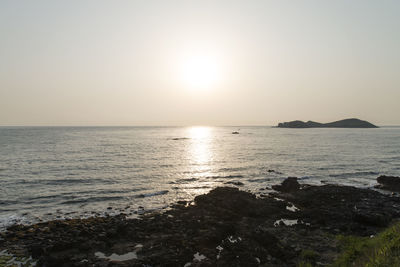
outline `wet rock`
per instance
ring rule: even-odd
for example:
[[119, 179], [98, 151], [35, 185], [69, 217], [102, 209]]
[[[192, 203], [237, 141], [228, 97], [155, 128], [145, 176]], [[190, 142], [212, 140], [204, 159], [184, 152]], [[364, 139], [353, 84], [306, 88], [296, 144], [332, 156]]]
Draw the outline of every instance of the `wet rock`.
[[375, 187], [382, 189], [391, 191], [400, 192], [400, 177], [392, 176], [388, 176], [382, 175], [377, 178], [377, 182], [380, 184]]
[[354, 215], [354, 220], [357, 222], [368, 225], [376, 226], [380, 226], [384, 227], [388, 225], [391, 220], [392, 219], [390, 215], [382, 213], [376, 212], [356, 212]]
[[39, 258], [45, 251], [43, 247], [39, 244], [35, 244], [33, 245], [32, 245], [30, 249], [30, 254], [31, 252], [32, 257], [37, 258]]
[[[388, 225], [392, 219], [400, 218], [400, 201], [398, 197], [392, 197], [372, 190], [343, 186], [328, 185], [320, 186], [302, 186], [302, 190], [294, 177], [281, 184], [281, 191], [260, 198], [234, 187], [222, 187], [211, 190], [208, 194], [197, 196], [193, 205], [181, 202], [162, 213], [150, 213], [138, 219], [128, 219], [122, 215], [46, 222], [30, 226], [13, 226], [2, 236], [4, 240], [0, 244], [0, 250], [22, 251], [27, 257], [32, 256], [39, 261], [37, 266], [160, 266], [183, 266], [189, 262], [194, 266], [295, 266], [300, 260], [300, 254], [305, 250], [312, 250], [318, 252], [318, 261], [329, 263], [333, 261], [338, 250], [334, 235], [341, 234], [354, 234], [362, 236], [374, 235]], [[100, 251], [106, 255], [116, 254], [121, 255], [135, 251], [139, 257], [120, 262], [96, 257], [95, 253]], [[273, 225], [282, 219], [299, 221], [294, 225]], [[286, 209], [289, 202], [299, 208], [295, 213]], [[205, 255], [199, 260], [194, 260], [194, 255]]]
[[281, 256], [285, 254], [285, 251], [283, 251], [284, 247], [281, 243], [277, 237], [270, 232], [266, 228], [262, 227], [258, 227], [254, 230], [253, 234], [254, 238], [262, 247], [266, 248], [269, 253], [270, 254], [276, 256]]
[[280, 185], [273, 185], [272, 188], [277, 191], [288, 193], [294, 192], [300, 189], [300, 185], [297, 180], [297, 177], [289, 177], [283, 181]]
[[345, 233], [354, 232], [357, 234], [364, 236], [371, 232], [377, 231], [381, 227], [387, 226], [391, 219], [399, 217], [400, 213], [396, 208], [400, 203], [400, 199], [396, 197], [391, 197], [372, 190], [362, 189], [348, 186], [328, 185], [322, 186], [312, 186], [306, 187], [293, 194], [287, 196], [283, 195], [281, 196], [301, 209], [295, 214], [303, 220], [303, 221], [315, 226], [330, 227], [326, 230], [333, 233], [333, 229], [339, 229]]
[[243, 186], [244, 184], [242, 182], [238, 181], [229, 181], [224, 184], [230, 184], [238, 186]]

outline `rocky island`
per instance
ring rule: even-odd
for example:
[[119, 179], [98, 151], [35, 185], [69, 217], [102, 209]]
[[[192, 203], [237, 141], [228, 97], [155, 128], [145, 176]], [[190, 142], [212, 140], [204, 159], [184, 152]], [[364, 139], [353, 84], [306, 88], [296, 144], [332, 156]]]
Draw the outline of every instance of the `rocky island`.
[[328, 123], [322, 123], [311, 121], [304, 122], [299, 120], [292, 121], [288, 122], [279, 123], [277, 127], [282, 128], [377, 128], [379, 127], [369, 122], [354, 118], [350, 118], [352, 119], [346, 119]]
[[[391, 260], [386, 251], [400, 245], [395, 242], [386, 242], [386, 238], [398, 235], [400, 225], [397, 224], [382, 234], [377, 234], [400, 218], [400, 198], [395, 194], [383, 194], [374, 190], [335, 185], [314, 186], [298, 183], [297, 178], [291, 176], [282, 183], [269, 188], [260, 188], [259, 194], [242, 191], [234, 187], [223, 187], [217, 188], [204, 195], [197, 196], [192, 202], [180, 201], [164, 212], [151, 212], [138, 219], [129, 219], [124, 215], [50, 221], [32, 225], [15, 225], [0, 234], [0, 266], [196, 266], [326, 266], [330, 264], [334, 266], [363, 266], [357, 258], [364, 253], [360, 249], [367, 248], [369, 252], [373, 243], [378, 238], [385, 247], [385, 260]], [[349, 240], [358, 245], [343, 253], [343, 240]], [[390, 177], [390, 185], [400, 183], [400, 177]], [[370, 266], [399, 266], [390, 261], [382, 265]], [[379, 178], [378, 182], [387, 182], [387, 178]]]

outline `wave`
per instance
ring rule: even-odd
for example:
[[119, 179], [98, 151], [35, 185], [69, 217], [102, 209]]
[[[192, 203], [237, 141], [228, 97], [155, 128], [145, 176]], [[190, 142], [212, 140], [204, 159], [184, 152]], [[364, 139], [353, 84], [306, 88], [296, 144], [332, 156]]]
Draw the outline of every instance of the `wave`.
[[4, 215], [0, 215], [0, 230], [4, 229], [12, 225], [19, 224], [24, 223], [22, 224], [26, 224], [27, 222], [25, 217], [15, 214], [6, 214]]
[[297, 178], [300, 180], [306, 180], [311, 179], [316, 177], [314, 176], [304, 176]]
[[200, 179], [197, 178], [186, 178], [182, 179], [179, 179], [175, 181], [169, 183], [172, 184], [182, 184], [187, 183], [194, 182]]
[[47, 199], [51, 199], [60, 197], [60, 195], [49, 195], [45, 196], [38, 196], [30, 198], [28, 199], [31, 200], [38, 200]]
[[89, 178], [87, 179], [36, 179], [32, 180], [22, 179], [18, 181], [17, 182], [17, 183], [26, 184], [30, 184], [51, 185], [72, 184], [109, 184], [114, 182], [111, 180], [96, 178]]
[[160, 191], [152, 193], [148, 193], [136, 195], [135, 198], [143, 198], [155, 196], [159, 195], [163, 195], [168, 194], [169, 191], [167, 190], [163, 190], [161, 191]]
[[351, 177], [357, 176], [356, 177], [367, 175], [379, 175], [379, 172], [369, 171], [365, 171], [367, 172], [360, 171], [362, 172], [351, 172], [335, 174], [330, 174], [329, 177], [336, 177], [340, 178]]
[[320, 167], [316, 168], [316, 170], [328, 170], [332, 168], [330, 167]]
[[233, 167], [229, 168], [224, 167], [224, 168], [217, 169], [219, 170], [216, 172], [233, 172], [244, 171], [248, 169], [248, 167], [235, 167], [237, 168]]
[[13, 200], [0, 200], [0, 205], [8, 205], [17, 204], [20, 202]]
[[113, 200], [123, 198], [123, 196], [119, 196], [97, 197], [81, 198], [77, 199], [76, 195], [78, 194], [81, 195], [98, 194], [100, 193], [104, 195], [113, 194], [117, 194], [130, 192], [139, 191], [140, 190], [109, 190], [97, 191], [88, 191], [76, 193], [67, 193], [50, 195], [36, 196], [22, 199], [21, 201], [13, 201], [9, 204], [16, 204], [20, 203], [29, 204], [37, 202], [42, 204], [45, 203], [50, 203], [54, 201], [54, 199], [60, 198], [66, 200], [62, 204], [68, 203], [92, 202], [108, 200]]
[[215, 176], [208, 176], [205, 178], [210, 178], [214, 179], [219, 178], [225, 179], [236, 178], [242, 178], [245, 176], [241, 175], [227, 175], [225, 176], [217, 175]]
[[173, 188], [177, 190], [182, 189], [190, 190], [193, 189], [191, 190], [200, 189], [205, 189], [212, 188], [211, 186], [205, 185], [203, 186], [195, 186], [191, 187], [193, 186], [179, 187], [175, 187]]
[[162, 164], [157, 167], [164, 168], [171, 168], [175, 166], [171, 164]]
[[109, 197], [94, 197], [75, 199], [62, 202], [60, 203], [63, 204], [77, 204], [82, 203], [99, 202], [112, 201], [124, 199], [124, 197], [120, 196], [111, 196]]
[[254, 179], [247, 179], [248, 182], [254, 183], [259, 182], [264, 182], [269, 181], [272, 179], [270, 178], [256, 178]]

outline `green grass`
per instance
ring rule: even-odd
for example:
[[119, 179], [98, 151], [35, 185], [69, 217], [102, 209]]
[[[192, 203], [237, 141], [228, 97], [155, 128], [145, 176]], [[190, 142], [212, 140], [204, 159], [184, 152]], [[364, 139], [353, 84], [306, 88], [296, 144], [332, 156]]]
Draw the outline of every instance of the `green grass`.
[[303, 262], [301, 262], [296, 266], [299, 267], [312, 267], [314, 266], [310, 263], [306, 262], [301, 261]]
[[300, 255], [300, 261], [298, 265], [296, 266], [301, 267], [311, 267], [315, 265], [317, 258], [318, 260], [318, 255], [315, 251], [311, 250], [303, 250]]
[[374, 237], [339, 236], [338, 238], [341, 245], [342, 251], [336, 261], [332, 266], [333, 267], [361, 266], [366, 267], [381, 267], [400, 266], [400, 223], [397, 223]]
[[[337, 237], [340, 245], [341, 251], [335, 262], [330, 267], [400, 267], [400, 223], [396, 223], [396, 224], [388, 228], [376, 236], [372, 237], [345, 236], [341, 235]], [[305, 250], [300, 255], [297, 267], [311, 267], [315, 266], [316, 261], [318, 258], [318, 254], [310, 250]]]

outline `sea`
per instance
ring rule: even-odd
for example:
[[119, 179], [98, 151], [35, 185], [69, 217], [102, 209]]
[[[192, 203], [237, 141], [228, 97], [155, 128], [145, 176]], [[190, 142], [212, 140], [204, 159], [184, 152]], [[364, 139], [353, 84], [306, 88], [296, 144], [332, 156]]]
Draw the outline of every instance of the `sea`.
[[[149, 212], [168, 209], [177, 201], [192, 201], [197, 195], [204, 194], [219, 186], [234, 186], [257, 194], [268, 192], [271, 185], [280, 183], [286, 178], [292, 176], [298, 177], [300, 182], [320, 185], [330, 183], [373, 188], [379, 175], [389, 175], [400, 176], [400, 127], [383, 127], [375, 129], [287, 129], [271, 127], [197, 127], [0, 127], [0, 230], [14, 224], [30, 224], [48, 220], [112, 215], [123, 213], [133, 217]], [[231, 134], [237, 130], [240, 134]]]

